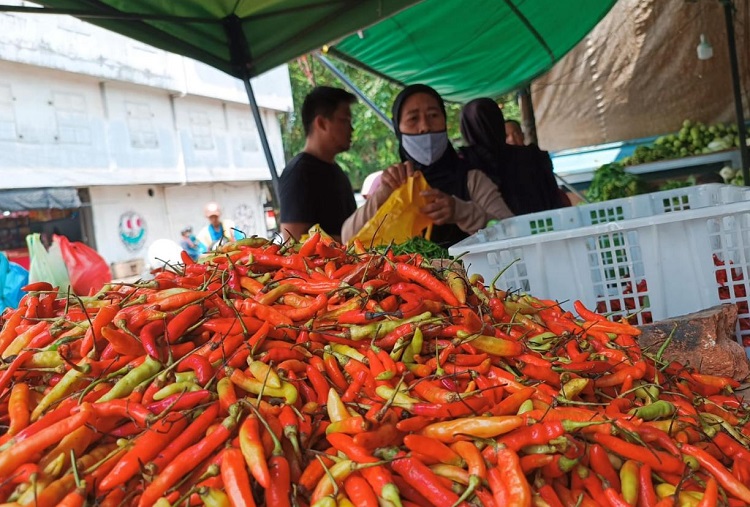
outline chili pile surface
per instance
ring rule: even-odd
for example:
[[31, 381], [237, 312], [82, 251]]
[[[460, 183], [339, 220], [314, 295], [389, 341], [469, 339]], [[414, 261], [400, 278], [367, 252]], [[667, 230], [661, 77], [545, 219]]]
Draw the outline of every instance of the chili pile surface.
[[572, 314], [556, 302], [499, 290], [479, 279], [465, 280], [449, 267], [436, 269], [419, 256], [367, 251], [360, 245], [347, 249], [316, 232], [305, 243], [277, 245], [255, 237], [226, 245], [197, 263], [191, 261], [136, 284], [108, 285], [89, 297], [61, 298], [48, 283], [31, 284], [18, 309], [4, 312], [0, 336], [0, 501], [15, 505], [115, 505], [422, 506], [573, 506], [750, 505], [750, 407], [734, 392], [740, 385], [732, 379], [705, 375], [664, 358], [664, 350], [642, 350], [637, 343], [638, 330], [627, 323], [612, 321], [574, 301]]

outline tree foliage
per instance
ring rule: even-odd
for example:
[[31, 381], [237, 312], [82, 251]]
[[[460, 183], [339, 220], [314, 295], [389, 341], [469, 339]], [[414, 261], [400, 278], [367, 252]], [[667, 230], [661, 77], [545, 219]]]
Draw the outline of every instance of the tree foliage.
[[[398, 145], [395, 135], [377, 114], [360, 102], [352, 107], [354, 133], [350, 150], [337, 156], [337, 161], [348, 175], [353, 187], [358, 190], [368, 174], [385, 168], [398, 161]], [[315, 86], [322, 85], [344, 87], [337, 77], [311, 55], [307, 55], [288, 63], [294, 106], [293, 112], [280, 115], [285, 156], [288, 161], [303, 149], [305, 140], [301, 117], [301, 106], [305, 97]], [[335, 65], [344, 72], [355, 85], [382, 111], [389, 117], [393, 101], [400, 90], [400, 86], [339, 61], [333, 61]], [[449, 136], [456, 146], [460, 145], [459, 123], [461, 104], [447, 103], [447, 119]], [[507, 118], [518, 118], [518, 107], [511, 94], [504, 99], [504, 111]]]

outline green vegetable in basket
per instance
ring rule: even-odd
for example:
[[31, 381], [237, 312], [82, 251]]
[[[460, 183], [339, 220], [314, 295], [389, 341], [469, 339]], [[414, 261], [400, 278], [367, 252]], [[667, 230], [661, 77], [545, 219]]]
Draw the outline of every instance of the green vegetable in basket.
[[426, 260], [439, 259], [449, 259], [450, 257], [447, 250], [439, 245], [422, 237], [416, 236], [405, 242], [399, 244], [385, 245], [375, 248], [383, 253], [389, 249], [396, 255], [407, 254], [421, 254]]
[[627, 173], [623, 165], [617, 161], [600, 167], [595, 173], [591, 183], [586, 193], [586, 197], [592, 202], [599, 202], [617, 198], [630, 197], [644, 192], [644, 185], [640, 177], [636, 175]]

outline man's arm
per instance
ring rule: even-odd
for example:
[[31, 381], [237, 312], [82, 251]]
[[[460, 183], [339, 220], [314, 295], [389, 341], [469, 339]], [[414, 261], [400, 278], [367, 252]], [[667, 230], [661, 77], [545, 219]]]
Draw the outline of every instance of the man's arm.
[[313, 224], [312, 223], [296, 222], [291, 222], [287, 223], [280, 223], [280, 230], [283, 240], [286, 241], [292, 238], [297, 240], [305, 234], [307, 233], [310, 228]]

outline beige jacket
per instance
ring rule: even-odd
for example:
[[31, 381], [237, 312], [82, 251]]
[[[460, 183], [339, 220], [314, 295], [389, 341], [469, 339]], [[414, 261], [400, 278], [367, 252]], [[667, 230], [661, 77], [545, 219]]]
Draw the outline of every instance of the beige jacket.
[[[470, 197], [469, 202], [454, 197], [455, 203], [455, 224], [466, 233], [472, 234], [485, 227], [488, 221], [492, 219], [501, 219], [513, 216], [497, 187], [481, 170], [469, 170], [467, 178], [467, 184]], [[374, 216], [380, 206], [389, 198], [391, 190], [387, 187], [382, 185], [373, 194], [345, 221], [342, 227], [342, 241], [347, 242]]]

